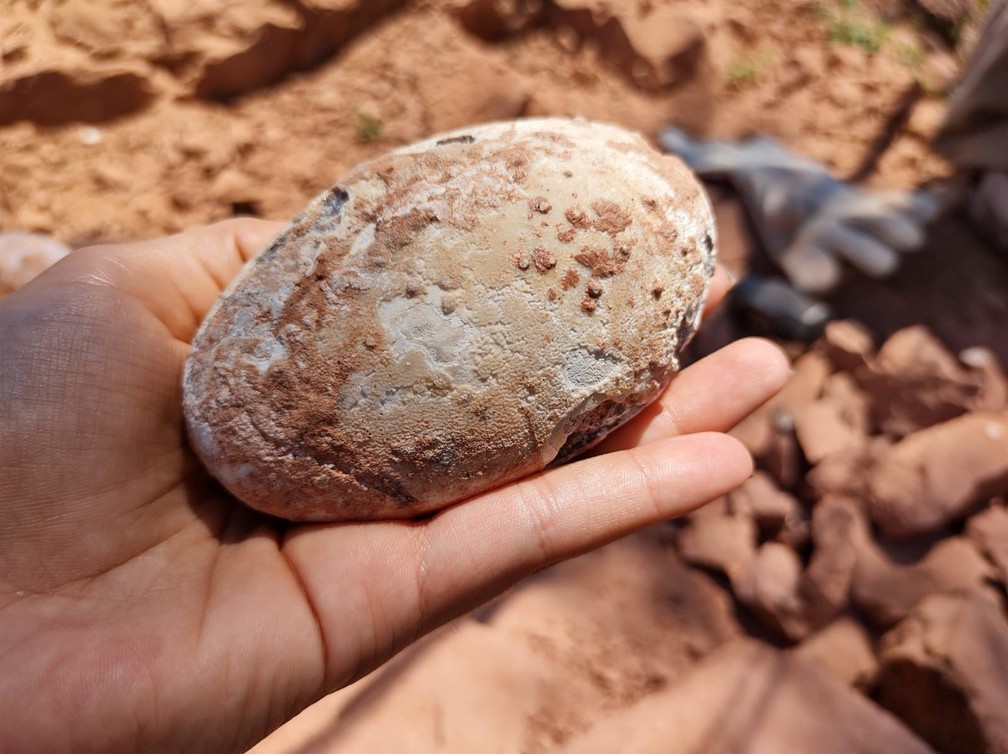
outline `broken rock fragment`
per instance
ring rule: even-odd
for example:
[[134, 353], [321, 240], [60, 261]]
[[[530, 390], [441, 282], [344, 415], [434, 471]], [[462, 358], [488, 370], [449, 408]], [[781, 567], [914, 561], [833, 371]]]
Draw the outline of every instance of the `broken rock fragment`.
[[1008, 666], [1008, 624], [998, 606], [977, 595], [937, 595], [924, 602], [906, 619], [883, 638], [880, 648], [879, 701], [936, 748], [944, 752], [995, 752], [1008, 751]]
[[871, 366], [862, 376], [862, 382], [873, 399], [877, 421], [882, 430], [891, 435], [901, 437], [956, 417], [978, 407], [982, 382], [981, 378], [963, 366], [925, 326], [915, 326], [897, 332], [885, 342]]
[[869, 482], [869, 509], [873, 520], [889, 536], [897, 538], [937, 532], [950, 523], [968, 514], [975, 506], [1008, 489], [1008, 413], [987, 413], [977, 412], [917, 432], [905, 438], [878, 457]]
[[846, 616], [839, 618], [811, 636], [791, 650], [794, 655], [809, 663], [817, 666], [848, 685], [863, 690], [870, 688], [877, 677], [878, 664], [873, 651], [871, 638], [866, 629], [853, 618]]
[[906, 616], [918, 604], [931, 595], [949, 592], [974, 592], [996, 601], [996, 596], [985, 584], [992, 575], [992, 568], [966, 538], [954, 537], [939, 542], [920, 562], [910, 565], [900, 565], [891, 561], [870, 544], [861, 548], [852, 586], [852, 595], [855, 602], [872, 623], [881, 628], [888, 628]]
[[967, 526], [966, 533], [974, 543], [987, 557], [994, 566], [997, 578], [1004, 587], [1008, 588], [1008, 509], [1003, 501], [977, 514], [971, 518]]

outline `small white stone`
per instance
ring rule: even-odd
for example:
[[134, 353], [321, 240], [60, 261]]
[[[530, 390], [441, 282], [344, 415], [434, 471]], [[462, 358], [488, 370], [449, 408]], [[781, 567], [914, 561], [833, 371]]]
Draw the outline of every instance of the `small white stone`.
[[84, 126], [78, 129], [78, 133], [81, 143], [88, 146], [94, 146], [100, 144], [103, 140], [104, 136], [103, 132], [100, 128], [92, 126]]

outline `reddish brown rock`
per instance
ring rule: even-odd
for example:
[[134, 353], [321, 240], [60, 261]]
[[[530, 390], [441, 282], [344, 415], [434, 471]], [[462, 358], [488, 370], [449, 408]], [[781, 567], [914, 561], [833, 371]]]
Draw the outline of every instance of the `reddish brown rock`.
[[711, 569], [730, 575], [736, 572], [754, 556], [757, 542], [757, 527], [752, 517], [746, 513], [729, 510], [723, 498], [696, 511], [685, 519], [677, 537], [677, 547], [682, 558], [689, 564]]
[[685, 5], [610, 3], [603, 0], [551, 0], [546, 13], [549, 23], [566, 35], [575, 34], [574, 46], [588, 42], [597, 46], [604, 58], [618, 67], [639, 86], [651, 89], [660, 89], [689, 81], [700, 75], [704, 66], [708, 64], [706, 38], [703, 26]]
[[812, 528], [813, 549], [807, 567], [803, 568], [801, 560], [794, 550], [778, 542], [768, 543], [759, 548], [757, 553], [729, 575], [737, 599], [744, 605], [770, 630], [791, 641], [798, 641], [829, 623], [848, 606], [850, 589], [859, 552], [868, 535], [865, 522], [855, 503], [842, 498], [830, 498], [819, 503], [813, 511]]
[[992, 574], [991, 566], [966, 538], [954, 537], [940, 542], [918, 563], [911, 565], [899, 565], [891, 561], [880, 551], [869, 544], [860, 550], [851, 590], [854, 601], [872, 623], [881, 628], [888, 628], [906, 616], [922, 601], [932, 595], [949, 592], [975, 592], [996, 602], [996, 594], [985, 584]]
[[793, 489], [801, 479], [803, 462], [801, 450], [795, 434], [793, 415], [788, 409], [780, 408], [771, 416], [769, 440], [761, 452], [754, 455], [758, 467], [766, 470], [779, 486], [786, 489]]
[[873, 686], [878, 674], [878, 663], [873, 650], [871, 638], [867, 630], [860, 623], [848, 616], [837, 619], [812, 635], [791, 650], [793, 654], [803, 660], [819, 667], [847, 685], [865, 691]]
[[1008, 627], [1003, 614], [994, 603], [974, 595], [937, 595], [924, 602], [907, 618], [884, 637], [880, 645], [878, 700], [941, 752], [1008, 752]]
[[860, 323], [854, 320], [837, 320], [827, 324], [823, 336], [816, 345], [817, 349], [826, 356], [836, 370], [854, 372], [866, 366], [874, 356], [874, 342], [870, 331]]
[[497, 41], [525, 30], [542, 20], [545, 3], [541, 0], [468, 0], [458, 10], [460, 21], [468, 31], [486, 40]]
[[831, 455], [844, 451], [859, 444], [861, 436], [857, 429], [844, 419], [836, 404], [830, 400], [819, 400], [800, 407], [796, 412], [794, 417], [796, 437], [807, 460], [814, 465]]
[[[730, 512], [749, 516], [756, 524], [761, 538], [770, 539], [780, 536], [795, 537], [797, 528], [808, 527], [803, 508], [796, 498], [780, 489], [769, 474], [758, 470], [743, 486], [728, 496], [728, 508]], [[794, 540], [789, 540], [789, 544], [794, 544]]]
[[808, 634], [809, 627], [804, 614], [804, 605], [799, 594], [802, 572], [802, 564], [796, 553], [790, 548], [780, 543], [770, 542], [760, 547], [755, 556], [734, 573], [730, 575], [732, 587], [736, 597], [758, 620], [775, 633], [790, 640], [797, 640]]
[[464, 127], [470, 124], [505, 120], [522, 116], [529, 97], [529, 84], [504, 63], [486, 60], [483, 52], [474, 44], [457, 44], [452, 51], [450, 61], [443, 62], [454, 84], [450, 88], [443, 86], [443, 78], [422, 76], [416, 82], [418, 95], [426, 103], [425, 128], [442, 131]]
[[974, 406], [975, 410], [988, 411], [1000, 411], [1008, 408], [1008, 379], [996, 356], [991, 350], [981, 347], [973, 347], [959, 353], [959, 359], [963, 366], [968, 370], [979, 385], [979, 392]]
[[601, 752], [633, 752], [637, 754], [697, 754], [809, 752], [820, 754], [925, 754], [931, 750], [896, 719], [839, 680], [793, 656], [750, 641], [740, 641], [728, 645], [704, 660], [682, 682], [651, 696], [631, 708], [608, 717], [562, 750], [567, 754], [597, 754]]
[[888, 434], [900, 437], [959, 416], [977, 407], [981, 381], [961, 366], [955, 357], [923, 326], [915, 326], [897, 332], [882, 346], [873, 364], [861, 377], [862, 383], [873, 399], [877, 424]]
[[862, 445], [852, 446], [844, 451], [830, 455], [808, 472], [805, 479], [815, 497], [820, 499], [831, 496], [863, 499], [868, 482], [868, 473], [874, 466], [874, 459], [886, 451], [891, 444], [883, 437], [867, 439]]
[[0, 125], [24, 119], [51, 126], [76, 121], [105, 121], [142, 110], [158, 98], [192, 94], [207, 98], [230, 97], [274, 82], [291, 72], [319, 64], [376, 21], [404, 4], [403, 0], [301, 0], [296, 4], [275, 0], [240, 0], [225, 3], [214, 0], [155, 0], [140, 4], [113, 0], [66, 0], [37, 9], [4, 6], [4, 37], [9, 15], [12, 26], [28, 29], [32, 45], [4, 44], [4, 64], [0, 71]]
[[0, 127], [23, 119], [48, 126], [77, 121], [100, 122], [138, 111], [149, 105], [162, 91], [164, 82], [170, 80], [144, 59], [160, 50], [163, 41], [154, 16], [149, 9], [111, 0], [70, 0], [37, 8], [25, 3], [4, 3], [0, 28]]
[[307, 0], [294, 4], [273, 1], [245, 0], [223, 4], [208, 1], [181, 3], [170, 0], [155, 0], [152, 4], [168, 32], [168, 54], [174, 63], [176, 73], [186, 87], [198, 96], [210, 98], [232, 96], [272, 83], [287, 73], [316, 65], [386, 14], [403, 5], [403, 0]]
[[1003, 586], [1008, 587], [1008, 508], [1002, 501], [971, 517], [967, 525], [966, 533], [978, 548], [984, 553], [994, 566], [997, 577]]
[[112, 64], [90, 65], [80, 69], [70, 60], [65, 61], [61, 56], [42, 68], [30, 69], [19, 68], [9, 72], [0, 73], [0, 127], [20, 120], [32, 121], [42, 125], [56, 125], [75, 120], [99, 122], [130, 114], [147, 106], [155, 97], [157, 90], [148, 77], [148, 71], [141, 66]]
[[869, 397], [860, 387], [852, 375], [845, 372], [836, 372], [829, 377], [824, 387], [824, 397], [835, 409], [837, 414], [844, 423], [860, 435], [867, 435], [872, 431], [871, 422], [871, 403]]
[[137, 4], [118, 0], [64, 0], [44, 8], [43, 13], [56, 39], [69, 45], [86, 51], [96, 58], [114, 58], [118, 51], [145, 59], [157, 59], [165, 56], [165, 30], [159, 17], [150, 7], [156, 3]]
[[887, 535], [896, 538], [935, 532], [968, 514], [973, 507], [1008, 489], [1008, 413], [975, 413], [917, 432], [902, 440], [876, 459], [869, 481], [869, 508], [872, 518]]
[[801, 581], [800, 590], [805, 621], [811, 629], [823, 626], [846, 607], [859, 549], [868, 536], [862, 514], [855, 504], [843, 498], [827, 498], [814, 507], [812, 519], [812, 534], [815, 547]]

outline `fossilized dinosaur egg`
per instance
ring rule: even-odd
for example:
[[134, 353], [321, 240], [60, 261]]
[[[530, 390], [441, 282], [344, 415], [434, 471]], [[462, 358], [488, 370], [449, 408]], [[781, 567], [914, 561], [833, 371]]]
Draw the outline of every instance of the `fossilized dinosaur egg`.
[[194, 341], [184, 378], [184, 409], [193, 448], [214, 476], [237, 497], [255, 508], [293, 520], [340, 520], [405, 517], [426, 513], [575, 456], [655, 399], [678, 367], [678, 354], [696, 329], [714, 263], [714, 224], [708, 203], [697, 181], [678, 160], [653, 152], [640, 137], [614, 127], [580, 121], [540, 119], [485, 125], [430, 139], [363, 164], [318, 198], [240, 273], [209, 314]]

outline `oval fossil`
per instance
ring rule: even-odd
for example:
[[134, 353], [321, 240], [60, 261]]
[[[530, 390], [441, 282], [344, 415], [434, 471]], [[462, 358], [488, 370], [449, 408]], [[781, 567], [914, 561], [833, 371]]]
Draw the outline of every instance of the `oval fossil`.
[[714, 261], [714, 226], [710, 207], [696, 179], [677, 159], [655, 153], [640, 137], [614, 127], [580, 121], [540, 119], [486, 125], [434, 138], [362, 164], [317, 199], [240, 273], [209, 314], [195, 338], [184, 376], [184, 409], [193, 448], [214, 476], [236, 496], [255, 508], [293, 520], [343, 520], [405, 517], [426, 513], [577, 455], [656, 398], [678, 367], [678, 355], [697, 327]]

